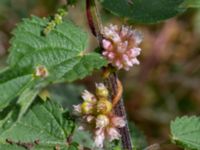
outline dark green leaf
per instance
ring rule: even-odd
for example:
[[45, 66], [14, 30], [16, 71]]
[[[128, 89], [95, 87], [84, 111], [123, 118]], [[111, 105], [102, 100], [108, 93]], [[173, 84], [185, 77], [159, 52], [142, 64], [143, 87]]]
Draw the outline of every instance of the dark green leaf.
[[100, 0], [105, 8], [112, 12], [114, 14], [118, 16], [126, 18], [131, 21], [133, 22], [142, 23], [154, 23], [159, 22], [166, 19], [173, 17], [185, 11], [185, 9], [179, 7], [185, 1], [183, 0]]

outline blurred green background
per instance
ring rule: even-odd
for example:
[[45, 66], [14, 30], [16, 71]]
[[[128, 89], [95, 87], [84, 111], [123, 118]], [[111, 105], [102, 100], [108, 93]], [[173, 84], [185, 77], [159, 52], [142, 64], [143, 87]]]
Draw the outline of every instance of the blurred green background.
[[[169, 135], [169, 122], [177, 116], [188, 115], [200, 115], [200, 10], [191, 9], [181, 15], [158, 24], [154, 25], [132, 25], [134, 26], [143, 32], [144, 38], [142, 45], [142, 53], [139, 59], [140, 59], [141, 65], [133, 67], [130, 72], [120, 72], [120, 78], [124, 85], [124, 98], [129, 120], [134, 122], [143, 132], [146, 136], [149, 145], [156, 143], [161, 143], [168, 139]], [[9, 41], [12, 37], [11, 32], [16, 25], [18, 23], [25, 17], [29, 17], [30, 15], [45, 16], [51, 15], [55, 13], [57, 8], [65, 3], [65, 0], [0, 0], [0, 69], [6, 66], [6, 58], [9, 53]], [[43, 95], [48, 94], [55, 99], [60, 102], [66, 107], [71, 109], [72, 104], [77, 104], [80, 100], [80, 94], [84, 88], [93, 89], [94, 83], [100, 81], [100, 72], [95, 72], [93, 76], [77, 82], [75, 83], [58, 84], [44, 89]], [[77, 5], [69, 7], [69, 13], [68, 17], [85, 30], [91, 36], [89, 43], [88, 50], [92, 50], [97, 47], [97, 43], [91, 34], [88, 28], [84, 10], [84, 1], [80, 0]], [[120, 19], [113, 16], [103, 9], [101, 12], [103, 20], [105, 24], [112, 23], [121, 24], [128, 23], [126, 20]], [[177, 146], [170, 145], [165, 145], [160, 149], [167, 150], [178, 150]]]

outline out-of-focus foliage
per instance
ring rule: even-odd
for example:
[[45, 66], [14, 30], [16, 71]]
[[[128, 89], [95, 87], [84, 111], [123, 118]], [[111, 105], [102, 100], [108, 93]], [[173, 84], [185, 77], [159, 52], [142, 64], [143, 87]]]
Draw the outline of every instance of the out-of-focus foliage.
[[157, 0], [101, 0], [102, 3], [105, 8], [112, 12], [112, 13], [121, 17], [124, 17], [131, 21], [135, 22], [144, 23], [156, 23], [163, 20], [170, 18], [185, 11], [185, 9], [180, 7], [180, 5], [185, 1], [183, 0]]
[[132, 139], [133, 145], [133, 150], [142, 150], [146, 148], [148, 146], [145, 135], [138, 129], [134, 123], [129, 123], [129, 126]]
[[198, 0], [185, 0], [185, 2], [180, 6], [187, 8], [200, 8], [200, 1]]

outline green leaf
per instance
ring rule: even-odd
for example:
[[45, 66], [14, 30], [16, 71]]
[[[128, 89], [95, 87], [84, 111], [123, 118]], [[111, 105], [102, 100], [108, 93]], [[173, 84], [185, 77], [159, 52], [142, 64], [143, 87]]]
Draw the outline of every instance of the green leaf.
[[40, 90], [39, 88], [32, 88], [30, 89], [26, 89], [20, 96], [17, 102], [17, 103], [20, 107], [20, 111], [19, 114], [18, 119], [22, 119], [20, 118], [25, 114], [29, 107], [32, 103], [36, 97]]
[[[49, 80], [52, 81], [59, 79], [64, 76], [67, 78], [65, 79], [70, 81], [82, 78], [91, 73], [95, 68], [99, 68], [106, 64], [106, 61], [98, 54], [88, 54], [85, 52], [87, 43], [87, 34], [73, 24], [69, 21], [64, 21], [60, 24], [55, 26], [50, 33], [45, 36], [41, 34], [47, 25], [49, 20], [45, 18], [41, 19], [37, 17], [33, 17], [30, 19], [24, 19], [24, 21], [18, 25], [14, 32], [14, 38], [11, 40], [11, 44], [9, 60], [9, 64], [18, 68], [29, 68], [29, 72], [34, 72], [36, 67], [39, 65], [45, 66], [49, 72]], [[81, 63], [87, 64], [87, 66], [81, 69], [78, 73], [76, 67], [82, 65]], [[77, 74], [71, 76], [72, 72], [77, 72]], [[91, 59], [96, 62], [90, 62]]]
[[141, 150], [145, 149], [148, 145], [146, 139], [146, 137], [144, 135], [137, 127], [132, 121], [129, 125], [130, 131], [131, 136], [133, 145], [133, 150]]
[[4, 144], [0, 143], [0, 149], [3, 150], [27, 150], [25, 148], [17, 146], [18, 145], [14, 145]]
[[80, 59], [78, 63], [77, 64], [73, 66], [73, 68], [66, 73], [65, 72], [64, 79], [65, 77], [68, 81], [72, 81], [76, 79], [81, 79], [85, 77], [86, 75], [90, 75], [92, 72], [93, 68], [98, 68], [99, 70], [100, 66], [105, 66], [107, 63], [104, 59], [103, 57], [99, 56], [99, 54], [95, 53], [91, 53], [87, 55], [86, 55]]
[[183, 4], [182, 3], [181, 7], [186, 8], [200, 8], [200, 0], [185, 0]]
[[[64, 111], [63, 110], [59, 105], [49, 100], [46, 102], [43, 101], [39, 98], [37, 98], [28, 111], [24, 116], [11, 127], [9, 129], [1, 131], [0, 134], [0, 144], [7, 144], [6, 139], [13, 141], [13, 146], [17, 145], [17, 143], [31, 143], [36, 150], [53, 150], [56, 146], [61, 148], [62, 149], [67, 149], [68, 145], [67, 141], [66, 140], [72, 133], [74, 129], [74, 122], [70, 117], [68, 113]], [[34, 141], [38, 141], [38, 144], [34, 144], [37, 143]], [[2, 126], [1, 129], [3, 128]]]
[[161, 21], [175, 16], [179, 14], [184, 12], [186, 10], [183, 8], [178, 7], [185, 1], [183, 0], [100, 0], [105, 8], [107, 9], [114, 14], [118, 16], [126, 18], [130, 21], [132, 22], [143, 23], [156, 23]]
[[184, 148], [189, 149], [196, 150], [200, 150], [200, 118], [195, 116], [190, 117], [184, 116], [186, 117], [176, 118], [174, 122], [173, 120], [171, 123], [171, 129], [172, 141], [178, 145], [179, 145]]
[[30, 74], [24, 74], [17, 70], [7, 69], [6, 70], [0, 73], [0, 107], [0, 111], [8, 105], [12, 100], [18, 96], [28, 87], [32, 84], [33, 80], [32, 75]]
[[69, 5], [74, 5], [79, 1], [77, 0], [68, 0], [67, 3]]

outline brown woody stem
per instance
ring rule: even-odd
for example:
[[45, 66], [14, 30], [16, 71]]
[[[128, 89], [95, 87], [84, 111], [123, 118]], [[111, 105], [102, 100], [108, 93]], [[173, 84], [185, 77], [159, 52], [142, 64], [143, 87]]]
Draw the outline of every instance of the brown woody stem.
[[[124, 118], [126, 121], [126, 126], [122, 128], [119, 129], [122, 137], [122, 149], [125, 150], [132, 150], [133, 146], [132, 147], [132, 142], [129, 130], [127, 118], [123, 100], [121, 96], [122, 94], [123, 89], [121, 83], [118, 78], [116, 72], [109, 74], [105, 81], [110, 91], [111, 95], [111, 99], [113, 100], [113, 104], [116, 105], [114, 109], [116, 114], [116, 115], [124, 117]], [[92, 32], [97, 39], [102, 50], [103, 50], [102, 45], [101, 47], [103, 37], [101, 33], [101, 28], [102, 24], [98, 15], [98, 13], [99, 13], [95, 3], [95, 0], [86, 0], [86, 7], [88, 23]], [[106, 70], [106, 68], [103, 69]]]

